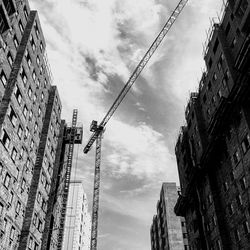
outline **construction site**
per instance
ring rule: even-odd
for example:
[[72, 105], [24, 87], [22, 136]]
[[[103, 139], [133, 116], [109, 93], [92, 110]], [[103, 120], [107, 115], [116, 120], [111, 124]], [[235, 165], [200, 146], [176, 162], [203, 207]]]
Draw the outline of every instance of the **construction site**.
[[[250, 0], [234, 0], [206, 3], [189, 0], [165, 2], [150, 0], [143, 2], [124, 1], [123, 3], [115, 1], [100, 2], [57, 0], [40, 2], [33, 0], [0, 0], [0, 228], [0, 249], [61, 250], [119, 250], [132, 249], [170, 250], [250, 249], [250, 131], [249, 79], [250, 65]], [[199, 81], [194, 80], [197, 75], [193, 72], [198, 72]], [[200, 56], [198, 45], [203, 50]]]

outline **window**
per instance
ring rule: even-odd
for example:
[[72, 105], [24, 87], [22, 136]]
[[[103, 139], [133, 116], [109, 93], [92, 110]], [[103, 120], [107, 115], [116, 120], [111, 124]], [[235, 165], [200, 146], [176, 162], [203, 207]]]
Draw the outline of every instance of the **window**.
[[37, 224], [37, 222], [38, 216], [37, 218], [37, 213], [34, 213], [33, 222], [33, 223], [36, 227]]
[[20, 105], [22, 100], [22, 96], [20, 91], [18, 87], [16, 86], [15, 90], [14, 94], [15, 92], [15, 96], [17, 100], [17, 101], [19, 104]]
[[214, 55], [216, 53], [219, 43], [218, 38], [217, 38], [214, 44], [213, 51]]
[[40, 86], [40, 79], [38, 77], [36, 83], [38, 89]]
[[42, 205], [42, 209], [45, 213], [46, 211], [47, 205], [45, 200], [43, 198]]
[[38, 112], [38, 116], [42, 115], [41, 114], [41, 108], [39, 106]]
[[222, 91], [220, 89], [217, 94], [218, 98], [220, 99], [222, 96]]
[[246, 153], [247, 149], [248, 150], [250, 146], [250, 137], [248, 133], [243, 140], [241, 144], [243, 152], [244, 153]]
[[41, 101], [45, 100], [44, 99], [44, 93], [42, 91], [41, 96]]
[[30, 110], [29, 115], [29, 120], [32, 120], [33, 116], [33, 112], [34, 111]]
[[4, 186], [7, 188], [9, 188], [11, 177], [7, 172], [4, 179]]
[[37, 202], [40, 203], [41, 201], [41, 192], [39, 190], [37, 197]]
[[228, 68], [225, 72], [224, 77], [226, 80], [227, 82], [229, 80], [230, 76], [230, 74]]
[[240, 241], [240, 234], [238, 230], [237, 229], [234, 231], [235, 237], [235, 239], [237, 242]]
[[32, 96], [32, 91], [31, 87], [29, 87], [28, 91], [28, 95], [30, 99]]
[[212, 86], [212, 85], [210, 80], [207, 86], [207, 89], [210, 90]]
[[23, 158], [24, 152], [25, 150], [23, 146], [20, 151], [20, 157]]
[[15, 227], [13, 226], [12, 225], [10, 233], [10, 237], [9, 237], [12, 241], [14, 239], [15, 233]]
[[221, 59], [220, 59], [217, 64], [218, 70], [220, 71], [222, 67], [222, 63]]
[[7, 220], [8, 219], [4, 218], [3, 228], [5, 232], [6, 230], [7, 224]]
[[30, 38], [30, 42], [33, 50], [34, 52], [36, 48], [35, 43], [32, 35]]
[[9, 149], [10, 143], [10, 139], [8, 135], [4, 129], [3, 132], [2, 142], [6, 149]]
[[11, 154], [11, 157], [13, 161], [15, 161], [17, 156], [17, 150], [13, 147]]
[[213, 80], [216, 81], [217, 79], [217, 74], [215, 72], [213, 75]]
[[183, 233], [183, 238], [186, 239], [188, 238], [188, 234], [187, 233]]
[[222, 79], [222, 83], [223, 87], [226, 87], [227, 85], [227, 79], [225, 77]]
[[209, 68], [213, 67], [212, 66], [212, 62], [213, 64], [211, 57], [208, 64]]
[[52, 175], [52, 167], [50, 163], [49, 163], [48, 167], [48, 171], [50, 176]]
[[40, 42], [40, 47], [41, 53], [43, 50], [43, 44], [44, 43]]
[[38, 226], [37, 227], [40, 233], [41, 231], [42, 233], [42, 222], [40, 218], [38, 221]]
[[42, 171], [41, 182], [43, 185], [44, 183], [46, 178], [44, 173]]
[[236, 44], [237, 40], [236, 41], [236, 37], [232, 40], [231, 47], [232, 48], [234, 48]]
[[2, 215], [4, 207], [4, 206], [0, 201], [0, 215]]
[[33, 97], [33, 102], [36, 102], [37, 98], [36, 92]]
[[25, 118], [26, 118], [28, 111], [26, 104], [23, 109], [23, 114]]
[[44, 83], [45, 88], [47, 85], [47, 80], [45, 78]]
[[225, 182], [223, 184], [224, 191], [226, 192], [229, 188], [228, 184], [229, 183]]
[[45, 185], [45, 189], [48, 193], [49, 191], [50, 185], [48, 181], [46, 180]]
[[31, 58], [29, 54], [28, 50], [25, 51], [25, 56], [29, 67], [30, 67], [32, 62], [31, 63]]
[[14, 196], [14, 194], [11, 190], [10, 195], [8, 199], [8, 202], [10, 205], [11, 206], [13, 202]]
[[9, 112], [8, 116], [9, 114], [9, 118], [13, 126], [16, 126], [17, 118], [17, 117], [12, 107], [10, 107], [9, 110], [8, 114]]
[[216, 243], [218, 250], [222, 250], [222, 248], [220, 240], [217, 240]]
[[235, 165], [239, 163], [240, 159], [240, 155], [238, 149], [233, 155], [233, 161]]
[[210, 116], [211, 115], [211, 111], [209, 107], [207, 110], [207, 115]]
[[30, 236], [28, 248], [31, 250], [32, 248], [33, 250], [33, 238], [31, 237]]
[[16, 210], [17, 215], [18, 214], [20, 213], [21, 205], [20, 201], [18, 201], [16, 207], [15, 212]]
[[13, 62], [13, 60], [12, 56], [10, 52], [8, 52], [7, 57], [8, 63], [9, 61], [10, 66], [12, 66]]
[[7, 84], [7, 79], [5, 74], [3, 70], [2, 69], [1, 74], [0, 78], [1, 76], [1, 81], [4, 86], [8, 85]]
[[26, 186], [26, 181], [23, 177], [21, 184], [21, 188], [23, 192], [24, 191]]
[[216, 226], [217, 224], [215, 216], [213, 216], [212, 219], [213, 225]]
[[213, 96], [212, 99], [212, 103], [215, 104], [216, 104], [216, 96]]
[[212, 202], [212, 196], [213, 195], [209, 194], [207, 200], [208, 198], [208, 204], [211, 204]]
[[243, 226], [245, 234], [246, 234], [250, 233], [250, 229], [249, 224], [246, 220], [243, 224]]
[[26, 21], [28, 19], [28, 15], [27, 8], [28, 7], [24, 6], [24, 10], [23, 8], [25, 19], [26, 17]]
[[203, 97], [203, 102], [206, 103], [207, 98], [205, 93]]
[[232, 203], [228, 205], [228, 210], [230, 215], [232, 215], [234, 212], [234, 208]]
[[230, 24], [231, 23], [228, 23], [225, 30], [225, 35], [227, 36], [229, 32], [231, 27]]
[[1, 5], [0, 8], [0, 32], [1, 34], [8, 30], [9, 28], [8, 22], [7, 20], [3, 9]]
[[20, 74], [23, 82], [24, 84], [25, 86], [27, 82], [27, 76], [23, 67], [22, 66]]
[[24, 138], [27, 139], [29, 137], [30, 133], [28, 127], [26, 127], [25, 130], [25, 134]]
[[35, 242], [34, 249], [34, 250], [38, 250], [39, 245], [37, 245], [39, 244]]
[[31, 141], [30, 148], [31, 152], [34, 148], [34, 140], [33, 139]]
[[33, 71], [32, 76], [32, 77], [35, 82], [36, 78], [36, 74], [35, 71]]
[[243, 176], [240, 180], [240, 185], [242, 190], [245, 190], [247, 187], [245, 176], [244, 178]]
[[19, 44], [18, 40], [15, 34], [13, 40], [15, 47], [16, 48], [18, 48]]
[[19, 28], [21, 32], [22, 34], [24, 30], [23, 26], [21, 22], [21, 19], [19, 22]]
[[37, 132], [38, 126], [37, 122], [35, 122], [34, 131], [35, 134]]
[[38, 38], [39, 36], [39, 32], [40, 34], [37, 23], [36, 21], [35, 26], [35, 31]]
[[40, 59], [38, 55], [36, 58], [37, 65], [38, 64], [39, 66], [40, 62]]
[[244, 203], [242, 203], [242, 199], [241, 195], [238, 195], [236, 198], [236, 199], [238, 206], [240, 206]]

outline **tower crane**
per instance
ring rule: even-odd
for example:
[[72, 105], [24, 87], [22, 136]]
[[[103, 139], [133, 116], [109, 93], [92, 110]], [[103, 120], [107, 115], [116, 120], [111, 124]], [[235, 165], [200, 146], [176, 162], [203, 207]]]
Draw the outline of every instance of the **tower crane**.
[[101, 142], [105, 127], [107, 123], [110, 119], [134, 83], [158, 47], [170, 29], [185, 6], [188, 0], [180, 0], [178, 4], [163, 27], [160, 32], [151, 45], [135, 69], [119, 94], [103, 119], [99, 125], [98, 125], [97, 121], [92, 121], [90, 128], [90, 131], [93, 132], [87, 144], [84, 149], [84, 153], [87, 154], [96, 140], [95, 170], [94, 179], [93, 201], [92, 214], [91, 240], [91, 250], [97, 250], [97, 236], [98, 220], [99, 202], [100, 180], [101, 149]]

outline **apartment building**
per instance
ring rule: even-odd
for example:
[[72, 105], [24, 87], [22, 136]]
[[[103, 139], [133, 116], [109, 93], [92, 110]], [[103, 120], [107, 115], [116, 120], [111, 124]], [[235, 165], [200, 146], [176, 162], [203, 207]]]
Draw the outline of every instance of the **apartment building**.
[[[1, 244], [0, 249], [48, 249], [48, 239], [55, 228], [50, 229], [51, 225], [55, 225], [54, 220], [62, 215], [62, 209], [58, 208], [56, 204], [60, 203], [60, 186], [65, 189], [66, 178], [63, 174], [66, 170], [64, 164], [59, 161], [63, 158], [67, 159], [67, 134], [66, 123], [61, 121], [61, 103], [56, 86], [52, 86], [51, 75], [48, 65], [45, 49], [46, 46], [37, 12], [31, 10], [27, 0], [0, 0], [0, 240]], [[80, 127], [78, 136], [82, 137], [82, 131]], [[58, 241], [55, 240], [54, 245], [54, 250]], [[65, 198], [61, 205], [61, 208], [65, 202]], [[56, 178], [60, 172], [60, 177]], [[60, 225], [60, 230], [64, 229]]]
[[249, 249], [250, 241], [250, 202], [249, 198], [250, 178], [249, 170], [250, 150], [250, 111], [249, 94], [250, 90], [249, 81], [250, 57], [250, 0], [236, 1], [226, 1], [221, 19], [213, 24], [210, 31], [204, 53], [206, 68], [201, 78], [197, 93], [192, 93], [186, 109], [185, 116], [187, 125], [182, 127], [175, 149], [180, 180], [181, 190], [175, 209], [176, 214], [185, 217], [187, 226], [190, 249]]
[[177, 192], [178, 190], [175, 183], [163, 183], [160, 194], [160, 199], [157, 204], [157, 215], [153, 216], [153, 221], [150, 232], [151, 238], [151, 250], [189, 250], [187, 239], [187, 234], [185, 220], [186, 219], [176, 216], [174, 212], [174, 207], [176, 203], [178, 197]]
[[70, 184], [68, 200], [67, 205], [67, 211], [65, 223], [65, 230], [63, 242], [63, 250], [71, 249], [74, 250], [90, 250], [90, 244], [91, 222], [91, 218], [88, 209], [88, 204], [82, 181], [71, 181]]

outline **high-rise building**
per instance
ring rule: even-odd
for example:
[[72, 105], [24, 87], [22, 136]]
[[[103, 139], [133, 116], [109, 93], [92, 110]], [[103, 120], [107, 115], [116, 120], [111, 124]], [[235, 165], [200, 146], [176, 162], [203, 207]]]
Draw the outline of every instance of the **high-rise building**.
[[249, 82], [250, 62], [250, 0], [234, 1], [226, 1], [222, 17], [218, 22], [213, 24], [204, 53], [206, 68], [202, 76], [197, 93], [192, 93], [185, 114], [187, 125], [182, 127], [176, 146], [176, 154], [180, 179], [181, 191], [175, 210], [176, 214], [185, 217], [188, 231], [189, 242], [191, 249], [249, 249], [250, 243], [250, 202], [249, 198], [250, 182], [250, 170], [249, 166], [250, 154], [250, 102], [249, 98], [250, 88]]
[[86, 195], [84, 191], [83, 185], [82, 181], [71, 181], [69, 188], [69, 193], [67, 205], [67, 210], [65, 224], [65, 230], [63, 242], [63, 250], [69, 250], [67, 249], [76, 250], [90, 250], [90, 239], [91, 223], [91, 219], [90, 215], [88, 211], [88, 205]]
[[160, 194], [160, 199], [157, 204], [157, 215], [153, 216], [153, 221], [150, 232], [151, 236], [151, 249], [154, 250], [185, 250], [189, 249], [187, 241], [187, 234], [185, 226], [185, 219], [180, 217], [176, 216], [174, 212], [174, 207], [176, 203], [178, 197], [177, 192], [177, 188], [175, 183], [163, 183]]
[[[72, 140], [67, 138], [69, 134], [65, 122], [61, 121], [61, 102], [56, 87], [51, 85], [51, 76], [46, 56], [44, 39], [37, 12], [30, 10], [27, 0], [0, 0], [0, 237], [1, 249], [56, 249], [59, 240], [54, 240], [54, 232], [60, 235], [60, 230], [63, 231], [63, 215], [67, 190], [69, 164], [64, 164], [64, 160], [68, 161], [67, 149], [72, 144]], [[82, 131], [79, 127], [76, 133], [75, 143], [80, 143]], [[59, 222], [55, 223], [58, 218]]]

